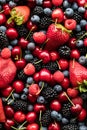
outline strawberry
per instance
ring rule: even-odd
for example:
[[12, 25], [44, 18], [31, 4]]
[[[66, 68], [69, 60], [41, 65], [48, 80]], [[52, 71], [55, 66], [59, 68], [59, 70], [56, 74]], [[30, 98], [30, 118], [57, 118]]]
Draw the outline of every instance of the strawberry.
[[0, 122], [5, 122], [5, 115], [2, 102], [1, 97], [0, 99]]
[[25, 67], [24, 69], [24, 73], [27, 75], [31, 75], [35, 73], [35, 68], [33, 64], [32, 63], [28, 63]]
[[17, 6], [13, 8], [10, 13], [11, 17], [8, 19], [7, 23], [11, 23], [13, 21], [18, 25], [20, 25], [27, 22], [29, 18], [30, 14], [30, 9], [26, 6]]
[[48, 28], [47, 32], [46, 36], [47, 34], [47, 41], [48, 41], [45, 46], [45, 49], [51, 51], [56, 49], [60, 46], [64, 44], [69, 40], [70, 36], [70, 34], [71, 30], [67, 30], [65, 27], [60, 24], [51, 24]]
[[10, 58], [6, 59], [4, 59], [0, 57], [0, 88], [4, 88], [8, 86], [8, 84], [10, 84], [13, 80], [16, 74], [16, 67], [12, 60]]
[[79, 82], [79, 85], [81, 83], [85, 80], [87, 80], [87, 69], [81, 65], [76, 61], [70, 61], [69, 69], [70, 77], [70, 81], [73, 87], [77, 87]]

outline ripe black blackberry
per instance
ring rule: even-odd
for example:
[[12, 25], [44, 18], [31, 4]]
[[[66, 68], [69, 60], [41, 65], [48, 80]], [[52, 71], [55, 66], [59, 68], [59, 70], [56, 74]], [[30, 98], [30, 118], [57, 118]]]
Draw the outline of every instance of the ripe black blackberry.
[[44, 64], [43, 63], [42, 68], [45, 68], [49, 70], [49, 72], [50, 70], [52, 74], [53, 73], [58, 70], [58, 66], [57, 62], [51, 62], [53, 61], [50, 62], [46, 64]]
[[81, 55], [86, 55], [87, 51], [87, 48], [83, 46], [84, 47], [79, 48], [79, 51]]
[[37, 61], [39, 61], [39, 60], [36, 56], [32, 61], [31, 59], [31, 64], [32, 62], [35, 67], [36, 71], [39, 71], [42, 67], [42, 63]]
[[40, 29], [48, 28], [48, 27], [52, 22], [50, 17], [45, 16], [41, 18], [39, 26]]
[[43, 114], [41, 118], [41, 120], [42, 126], [46, 127], [47, 126], [51, 123], [51, 111], [50, 110], [46, 110]]
[[27, 110], [28, 104], [27, 102], [20, 99], [19, 100], [15, 100], [13, 104], [13, 106], [14, 110], [19, 111], [20, 110], [24, 112], [28, 111]]
[[70, 48], [68, 46], [64, 45], [65, 46], [61, 46], [58, 50], [60, 57], [68, 59], [69, 57], [70, 59]]
[[51, 87], [47, 86], [49, 87], [44, 88], [41, 93], [41, 95], [47, 100], [45, 101], [50, 101], [56, 97], [57, 96], [57, 92]]
[[0, 49], [2, 49], [8, 46], [9, 44], [9, 42], [5, 33], [0, 30]]
[[42, 7], [40, 6], [36, 6], [33, 11], [34, 16], [35, 15], [39, 15], [39, 16], [43, 15], [43, 11], [44, 12]]
[[23, 37], [26, 38], [28, 34], [28, 29], [24, 26], [26, 25], [21, 24], [23, 25], [16, 25], [15, 27], [18, 32], [19, 36], [19, 37]]
[[71, 107], [71, 103], [69, 102], [65, 103], [64, 103], [62, 107], [62, 110], [61, 111], [64, 117], [69, 118], [71, 117], [71, 113], [70, 109]]
[[23, 70], [22, 70], [18, 72], [17, 76], [19, 80], [21, 80], [25, 81], [28, 76], [25, 74]]
[[79, 130], [79, 126], [76, 124], [69, 124], [62, 126], [62, 130]]
[[78, 11], [77, 11], [75, 11], [73, 17], [74, 21], [75, 19], [78, 24], [81, 20], [82, 18], [81, 12], [80, 14]]

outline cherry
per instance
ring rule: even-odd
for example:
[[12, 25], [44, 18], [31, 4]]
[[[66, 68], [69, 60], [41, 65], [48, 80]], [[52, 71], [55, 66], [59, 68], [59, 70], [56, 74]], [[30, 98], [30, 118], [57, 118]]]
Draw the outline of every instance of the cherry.
[[18, 44], [21, 48], [25, 49], [27, 47], [28, 43], [28, 41], [22, 37], [21, 39], [20, 37]]
[[23, 69], [24, 68], [26, 64], [26, 60], [24, 59], [20, 59], [16, 61], [15, 64], [18, 70]]
[[62, 10], [63, 9], [58, 8], [56, 9], [54, 9], [52, 13], [52, 19], [57, 21], [59, 23], [63, 21], [64, 19], [64, 14]]
[[43, 1], [43, 7], [46, 8], [51, 8], [52, 6], [52, 4], [50, 0], [45, 0], [47, 1]]
[[61, 92], [58, 96], [58, 100], [61, 102], [63, 102], [67, 101], [67, 98], [64, 92]]
[[56, 100], [54, 100], [50, 103], [50, 107], [52, 110], [59, 111], [61, 110], [61, 105], [59, 101], [55, 99]]
[[35, 82], [39, 82], [40, 79], [39, 78], [40, 74], [39, 76], [39, 72], [35, 73], [33, 77]]
[[83, 101], [81, 97], [77, 96], [77, 97], [72, 99], [72, 102], [75, 104], [80, 104], [82, 106], [83, 105]]
[[25, 119], [26, 118], [25, 114], [20, 111], [18, 111], [14, 113], [14, 117], [15, 121], [19, 122], [17, 123], [22, 123]]
[[34, 7], [36, 4], [35, 0], [27, 0], [27, 3], [28, 7], [33, 8], [34, 8]]
[[71, 38], [69, 41], [69, 47], [73, 49], [76, 47], [76, 38]]
[[30, 94], [28, 94], [28, 100], [33, 103], [35, 103], [37, 99], [37, 97]]
[[8, 105], [9, 106], [5, 106], [5, 111], [6, 117], [11, 119], [11, 117], [12, 119], [14, 115], [14, 111], [12, 107]]
[[51, 61], [55, 61], [59, 59], [59, 55], [56, 51], [54, 52], [50, 52]]
[[78, 58], [80, 57], [80, 53], [77, 49], [73, 49], [72, 51], [71, 49], [71, 55], [70, 53], [71, 58], [79, 59]]
[[27, 24], [27, 28], [30, 30], [34, 29], [32, 30], [35, 31], [37, 30], [37, 26], [33, 23], [31, 22], [33, 21], [28, 21]]
[[1, 94], [5, 97], [8, 97], [12, 91], [13, 90], [12, 86], [7, 86], [7, 87], [1, 90]]
[[17, 38], [18, 37], [18, 33], [16, 29], [14, 28], [10, 28], [6, 30], [6, 34], [9, 39], [13, 40]]
[[6, 16], [2, 13], [0, 13], [0, 25], [4, 24], [6, 21]]
[[40, 48], [36, 46], [34, 50], [33, 51], [33, 55], [38, 57], [42, 51], [41, 49], [40, 51]]
[[17, 80], [13, 82], [13, 85], [12, 85], [15, 90], [15, 92], [20, 93], [23, 91], [24, 87], [24, 83], [20, 80]]
[[4, 14], [7, 15], [9, 15], [11, 10], [8, 4], [4, 4], [6, 5], [3, 5]]
[[39, 130], [39, 125], [35, 123], [30, 124], [28, 125], [26, 130]]
[[36, 113], [34, 112], [30, 112], [26, 115], [26, 119], [28, 123], [34, 123], [37, 117]]
[[79, 6], [84, 6], [86, 2], [86, 0], [77, 0]]
[[12, 50], [12, 54], [11, 52], [12, 57], [16, 58], [18, 60], [20, 58], [21, 52], [21, 48], [19, 46], [15, 46]]
[[58, 63], [59, 63], [59, 66], [61, 70], [66, 70], [68, 68], [69, 64], [67, 60], [65, 59], [60, 59]]
[[5, 124], [5, 126], [6, 130], [11, 130], [11, 127], [15, 125], [13, 124], [15, 124], [13, 120], [9, 119], [6, 119]]
[[42, 104], [35, 104], [34, 106], [34, 110], [37, 114], [38, 113], [41, 111], [45, 111], [46, 109], [44, 105]]
[[75, 104], [75, 105], [71, 107], [71, 109], [72, 113], [77, 115], [81, 112], [82, 108], [83, 107], [79, 104]]
[[48, 130], [61, 130], [60, 127], [59, 123], [52, 123], [48, 126]]
[[63, 2], [63, 0], [52, 0], [52, 4], [55, 6], [60, 6]]
[[70, 83], [69, 79], [65, 77], [63, 81], [60, 83], [63, 88], [66, 89], [69, 87]]
[[87, 38], [85, 38], [84, 41], [84, 46], [87, 47]]
[[84, 121], [87, 115], [85, 108], [84, 110], [83, 108], [78, 116], [78, 120], [81, 122]]
[[73, 88], [68, 88], [67, 91], [67, 93], [70, 98], [74, 98], [77, 97], [78, 93], [78, 90]]
[[13, 20], [11, 23], [8, 23], [6, 20], [6, 24], [5, 24], [7, 28], [14, 28], [15, 24]]

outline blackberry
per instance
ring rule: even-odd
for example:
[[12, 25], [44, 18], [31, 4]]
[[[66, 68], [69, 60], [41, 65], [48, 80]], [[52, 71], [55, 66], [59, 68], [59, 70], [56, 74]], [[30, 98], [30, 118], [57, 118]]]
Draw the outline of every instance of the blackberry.
[[71, 117], [71, 113], [70, 109], [71, 107], [71, 103], [69, 102], [65, 103], [64, 103], [62, 107], [62, 110], [61, 110], [64, 117], [69, 118]]
[[14, 110], [19, 111], [20, 110], [24, 112], [28, 111], [27, 110], [28, 104], [27, 102], [20, 99], [15, 101], [14, 102], [13, 106]]
[[60, 57], [64, 58], [68, 58], [66, 59], [70, 58], [70, 48], [69, 47], [65, 45], [66, 46], [61, 46], [58, 50]]
[[75, 11], [73, 17], [74, 21], [75, 19], [78, 24], [81, 20], [82, 18], [81, 12], [80, 14], [78, 11], [77, 11]]
[[39, 15], [39, 16], [43, 15], [43, 11], [44, 12], [42, 7], [38, 6], [36, 6], [33, 11], [34, 16], [35, 15]]
[[19, 36], [19, 37], [23, 37], [26, 38], [28, 34], [28, 29], [24, 26], [26, 25], [21, 24], [23, 25], [16, 25], [16, 27], [15, 27], [18, 32]]
[[17, 75], [19, 80], [23, 80], [24, 82], [26, 80], [27, 76], [22, 69]]
[[58, 66], [57, 62], [50, 62], [46, 64], [44, 64], [43, 63], [42, 68], [46, 68], [47, 69], [50, 71], [52, 72], [50, 73], [53, 73], [58, 70]]
[[79, 130], [79, 128], [77, 124], [69, 124], [62, 126], [62, 130]]
[[57, 92], [52, 88], [48, 86], [48, 87], [43, 89], [41, 93], [41, 94], [47, 101], [51, 101], [53, 99], [57, 96]]
[[80, 31], [82, 32], [75, 33], [75, 34], [77, 38], [78, 40], [79, 38], [83, 40], [83, 39], [87, 37], [86, 32], [87, 31]]
[[48, 110], [46, 111], [45, 111], [41, 118], [41, 119], [42, 126], [46, 126], [45, 127], [49, 125], [51, 122], [51, 112], [52, 111]]
[[83, 46], [84, 47], [79, 48], [79, 51], [81, 55], [86, 55], [87, 51], [87, 48]]
[[0, 32], [0, 49], [2, 49], [8, 46], [9, 44], [9, 42], [5, 33], [1, 31]]
[[41, 18], [39, 26], [40, 29], [48, 28], [48, 27], [52, 22], [50, 17], [47, 17], [45, 16]]
[[83, 100], [87, 100], [87, 92], [85, 93], [81, 93], [81, 95], [80, 95]]
[[0, 123], [0, 130], [4, 130], [4, 123]]
[[35, 67], [36, 71], [39, 71], [42, 67], [42, 63], [37, 61], [39, 61], [39, 59], [35, 57], [32, 61], [31, 59], [31, 64], [32, 62]]

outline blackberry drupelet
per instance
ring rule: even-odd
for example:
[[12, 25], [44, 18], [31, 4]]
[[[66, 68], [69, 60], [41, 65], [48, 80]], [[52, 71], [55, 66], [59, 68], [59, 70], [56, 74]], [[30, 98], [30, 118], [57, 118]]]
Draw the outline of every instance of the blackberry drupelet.
[[79, 130], [79, 126], [76, 124], [69, 124], [62, 126], [62, 130]]
[[60, 57], [68, 59], [69, 57], [70, 59], [70, 48], [69, 47], [65, 45], [66, 46], [61, 46], [58, 50]]
[[28, 29], [24, 26], [26, 25], [16, 25], [15, 27], [18, 32], [20, 38], [21, 37], [22, 37], [26, 38], [28, 34]]
[[9, 42], [5, 33], [1, 31], [0, 32], [0, 49], [2, 49], [8, 46], [9, 44]]
[[42, 63], [37, 61], [39, 61], [39, 60], [36, 56], [32, 61], [31, 59], [31, 64], [32, 62], [35, 67], [36, 71], [39, 71], [42, 67]]
[[45, 127], [49, 125], [51, 122], [51, 111], [50, 110], [46, 110], [42, 116], [41, 119], [42, 126], [46, 126]]
[[47, 17], [45, 16], [41, 18], [39, 26], [40, 29], [48, 28], [48, 27], [52, 22], [50, 17]]
[[87, 51], [87, 48], [83, 46], [84, 47], [79, 48], [79, 51], [81, 55], [86, 55]]
[[25, 81], [28, 76], [25, 74], [23, 70], [19, 71], [21, 72], [18, 72], [17, 76], [19, 80], [21, 80]]
[[44, 12], [42, 7], [38, 6], [36, 6], [33, 11], [34, 16], [35, 15], [39, 15], [39, 16], [43, 15], [43, 11]]
[[50, 62], [46, 64], [44, 64], [43, 63], [42, 68], [45, 68], [49, 70], [49, 72], [50, 70], [52, 74], [53, 73], [58, 70], [58, 65], [56, 61], [54, 62]]
[[71, 117], [71, 113], [70, 109], [71, 107], [71, 103], [69, 102], [65, 103], [64, 103], [62, 107], [62, 110], [61, 111], [64, 117], [69, 118]]
[[19, 100], [15, 100], [13, 106], [14, 110], [19, 111], [20, 110], [24, 112], [28, 111], [27, 110], [28, 104], [27, 102], [20, 99]]
[[48, 86], [48, 87], [43, 89], [41, 93], [41, 95], [47, 100], [45, 101], [50, 101], [56, 97], [57, 96], [57, 92], [52, 88]]
[[73, 17], [74, 21], [75, 19], [78, 24], [81, 20], [82, 18], [81, 12], [80, 14], [78, 11], [77, 11], [75, 11]]

